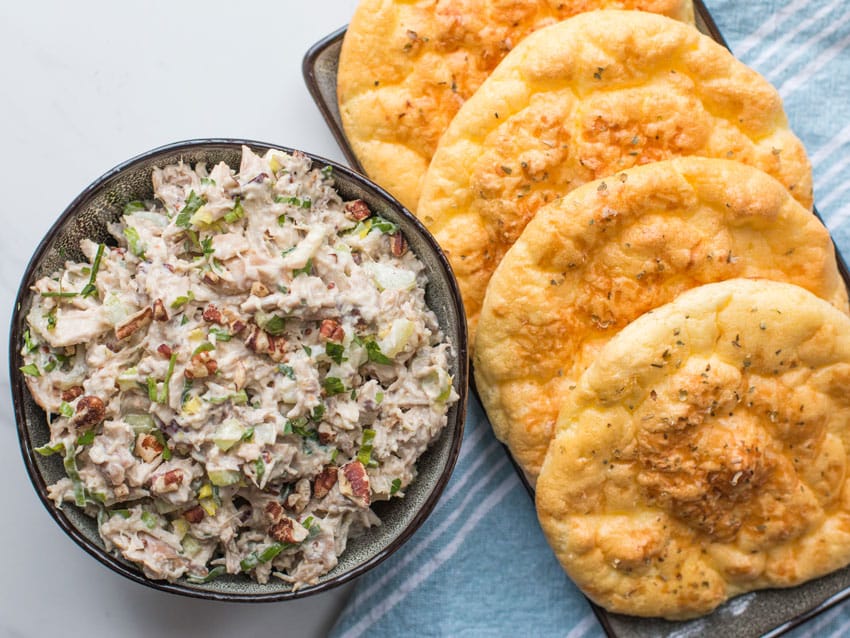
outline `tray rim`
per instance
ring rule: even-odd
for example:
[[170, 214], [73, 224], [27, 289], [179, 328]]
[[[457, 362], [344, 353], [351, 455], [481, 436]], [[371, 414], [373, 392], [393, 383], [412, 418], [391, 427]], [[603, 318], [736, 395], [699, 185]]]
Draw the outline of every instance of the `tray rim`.
[[[341, 43], [349, 25], [345, 25], [316, 42], [307, 50], [302, 61], [302, 73], [309, 92], [345, 158], [353, 170], [366, 174], [348, 141], [342, 126], [336, 101], [329, 102], [321, 89], [318, 78], [318, 63], [329, 48]], [[850, 598], [850, 584], [809, 609], [779, 624], [762, 635], [761, 638], [776, 638], [798, 627]], [[727, 49], [732, 51], [703, 0], [693, 0], [694, 10], [697, 28]], [[585, 597], [606, 635], [612, 638], [622, 638], [611, 623], [612, 613]], [[501, 444], [518, 478], [533, 501], [535, 497], [534, 489], [506, 446]], [[833, 240], [834, 252], [839, 272], [850, 294], [850, 268]], [[480, 403], [480, 398], [470, 362], [469, 389]], [[817, 208], [813, 206], [813, 213], [826, 226]], [[616, 617], [631, 618], [622, 614]]]

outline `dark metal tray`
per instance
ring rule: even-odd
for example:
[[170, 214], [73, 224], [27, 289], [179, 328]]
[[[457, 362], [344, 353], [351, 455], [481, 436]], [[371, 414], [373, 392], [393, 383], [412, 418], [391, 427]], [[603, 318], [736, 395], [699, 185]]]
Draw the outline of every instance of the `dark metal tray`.
[[[772, 638], [785, 633], [850, 597], [850, 565], [840, 570], [793, 588], [761, 590], [739, 596], [729, 601], [707, 616], [687, 622], [672, 622], [659, 619], [641, 618], [612, 613], [590, 602], [591, 606], [607, 635], [613, 638], [644, 638], [674, 635], [678, 638], [721, 636], [725, 638]], [[350, 166], [360, 172], [364, 172], [345, 136], [338, 107], [336, 84], [340, 51], [346, 26], [317, 42], [307, 52], [303, 60], [302, 69], [307, 87]], [[727, 44], [702, 0], [694, 0], [696, 24], [700, 31], [728, 48]], [[836, 250], [837, 265], [846, 285], [850, 288], [850, 272], [841, 254]], [[534, 494], [523, 473], [508, 454], [518, 475], [532, 498]], [[470, 374], [470, 386], [477, 398], [477, 390]]]

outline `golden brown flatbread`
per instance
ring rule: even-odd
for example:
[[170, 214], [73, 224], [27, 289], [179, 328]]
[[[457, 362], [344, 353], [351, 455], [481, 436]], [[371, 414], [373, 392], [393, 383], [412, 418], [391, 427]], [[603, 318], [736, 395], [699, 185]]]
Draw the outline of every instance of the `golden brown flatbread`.
[[580, 12], [603, 8], [638, 9], [655, 12], [693, 23], [692, 0], [421, 0], [404, 2], [400, 0], [363, 0], [358, 6], [347, 31], [341, 51], [338, 74], [338, 101], [346, 136], [367, 174], [397, 197], [407, 207], [414, 211], [420, 195], [421, 181], [440, 138], [462, 103], [470, 97], [511, 48], [529, 33]]
[[755, 589], [793, 586], [850, 563], [850, 392], [850, 318], [802, 288], [783, 283], [737, 279], [698, 287], [633, 322], [608, 343], [565, 400], [558, 422], [558, 433], [549, 450], [537, 486], [537, 508], [544, 533], [568, 574], [593, 601], [617, 613], [683, 619], [707, 613], [728, 598]]
[[474, 351], [476, 385], [496, 435], [506, 443], [531, 480], [535, 480], [552, 436], [561, 401], [607, 341], [642, 313], [669, 302], [685, 290], [707, 283], [739, 277], [774, 279], [799, 284], [847, 313], [847, 293], [837, 269], [832, 243], [824, 226], [774, 179], [754, 168], [729, 160], [681, 158], [634, 168], [585, 185], [540, 210], [495, 271], [485, 298]]
[[458, 277], [472, 333], [489, 278], [502, 257], [540, 206], [589, 181], [617, 173], [632, 166], [675, 157], [693, 155], [734, 159], [757, 167], [777, 178], [808, 209], [812, 203], [811, 171], [802, 145], [788, 128], [778, 93], [765, 79], [736, 60], [725, 48], [680, 22], [644, 12], [602, 11], [583, 14], [533, 33], [521, 42], [504, 60], [461, 109], [441, 140], [426, 176], [417, 212], [448, 254]]

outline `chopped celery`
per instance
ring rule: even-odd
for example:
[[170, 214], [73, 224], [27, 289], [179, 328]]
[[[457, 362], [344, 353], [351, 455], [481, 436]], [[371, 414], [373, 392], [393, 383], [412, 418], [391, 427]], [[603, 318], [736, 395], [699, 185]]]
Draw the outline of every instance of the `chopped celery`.
[[212, 485], [222, 487], [233, 485], [239, 483], [241, 479], [241, 473], [234, 470], [208, 470], [208, 476]]
[[155, 429], [156, 426], [153, 417], [149, 414], [130, 414], [124, 415], [123, 420], [130, 426], [135, 434], [144, 433], [148, 433]]
[[245, 433], [246, 427], [240, 423], [237, 419], [229, 418], [220, 423], [213, 436], [213, 441], [218, 447], [224, 451], [229, 450], [235, 444], [240, 441]]

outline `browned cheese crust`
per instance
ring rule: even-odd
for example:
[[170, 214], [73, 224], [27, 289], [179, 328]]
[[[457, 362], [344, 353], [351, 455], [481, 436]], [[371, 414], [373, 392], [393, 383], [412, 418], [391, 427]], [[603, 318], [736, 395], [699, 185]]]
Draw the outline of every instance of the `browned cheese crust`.
[[734, 159], [757, 167], [777, 178], [806, 209], [812, 206], [811, 170], [802, 145], [789, 129], [778, 93], [765, 79], [735, 59], [725, 48], [688, 26], [665, 17], [642, 12], [604, 11], [582, 14], [529, 35], [504, 60], [461, 109], [440, 142], [426, 177], [417, 213], [447, 252], [460, 284], [472, 333], [475, 327], [489, 278], [507, 250], [540, 207], [584, 183], [639, 165], [680, 156], [692, 155]]
[[534, 482], [547, 449], [562, 400], [605, 343], [635, 318], [698, 285], [737, 277], [764, 278], [794, 283], [825, 299], [847, 313], [847, 294], [836, 265], [832, 243], [825, 228], [811, 213], [792, 198], [779, 182], [758, 170], [731, 160], [681, 158], [634, 168], [585, 185], [540, 210], [494, 273], [481, 315], [474, 353], [476, 385], [495, 432]]
[[507, 53], [529, 33], [580, 12], [603, 8], [636, 9], [655, 12], [693, 23], [693, 6], [691, 0], [426, 0], [404, 2], [399, 0], [363, 0], [357, 7], [346, 34], [340, 56], [337, 87], [340, 112], [347, 139], [368, 175], [395, 195], [410, 210], [416, 209], [423, 177], [440, 138], [464, 101], [470, 97]]
[[793, 586], [850, 563], [850, 495], [848, 469], [850, 435], [850, 319], [828, 303], [793, 285], [768, 281], [732, 280], [696, 288], [632, 323], [609, 342], [566, 399], [537, 486], [537, 512], [548, 540], [568, 574], [591, 599], [616, 613], [684, 619], [707, 613], [731, 596], [760, 588]]

